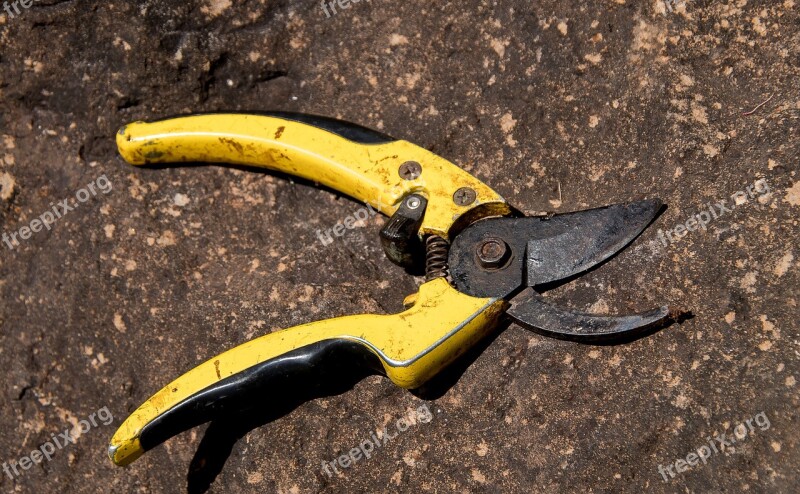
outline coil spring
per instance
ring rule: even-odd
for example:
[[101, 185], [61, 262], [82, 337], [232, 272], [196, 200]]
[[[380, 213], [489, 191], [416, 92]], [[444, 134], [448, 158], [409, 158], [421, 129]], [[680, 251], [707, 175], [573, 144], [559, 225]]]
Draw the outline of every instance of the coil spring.
[[431, 235], [426, 238], [426, 263], [425, 267], [426, 277], [426, 281], [430, 281], [434, 279], [447, 277], [448, 273], [448, 265], [449, 243], [443, 238], [436, 235]]

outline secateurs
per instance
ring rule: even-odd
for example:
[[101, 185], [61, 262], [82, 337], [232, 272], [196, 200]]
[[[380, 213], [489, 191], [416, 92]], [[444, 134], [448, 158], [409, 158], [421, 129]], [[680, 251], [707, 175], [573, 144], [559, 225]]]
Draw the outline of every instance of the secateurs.
[[663, 205], [657, 198], [546, 217], [525, 217], [514, 210], [498, 193], [459, 167], [423, 148], [347, 122], [301, 114], [274, 112], [258, 114], [202, 114], [147, 123], [135, 122], [120, 129], [116, 140], [123, 159], [134, 165], [186, 162], [218, 162], [262, 167], [306, 178], [375, 206], [389, 218], [379, 234], [385, 253], [395, 264], [408, 268], [425, 265], [425, 280], [418, 292], [405, 300], [406, 311], [389, 315], [355, 315], [309, 323], [256, 338], [209, 360], [165, 386], [130, 415], [110, 441], [109, 454], [114, 463], [124, 466], [170, 437], [198, 425], [251, 407], [254, 397], [271, 397], [297, 374], [315, 379], [351, 366], [381, 373], [403, 388], [416, 389], [447, 366], [495, 328], [504, 314], [524, 327], [550, 337], [590, 343], [612, 342], [637, 336], [670, 318], [666, 306], [635, 315], [603, 316], [576, 312], [552, 305], [539, 295], [543, 288], [581, 274], [622, 250], [655, 219]]

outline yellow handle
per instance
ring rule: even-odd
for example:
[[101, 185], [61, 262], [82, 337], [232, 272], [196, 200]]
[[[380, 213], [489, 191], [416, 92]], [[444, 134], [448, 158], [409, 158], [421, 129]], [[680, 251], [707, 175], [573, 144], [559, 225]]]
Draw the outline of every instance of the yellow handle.
[[[445, 279], [441, 278], [422, 284], [412, 307], [401, 313], [393, 315], [356, 315], [320, 321], [269, 334], [250, 341], [209, 360], [180, 377], [162, 389], [143, 404], [123, 423], [111, 440], [108, 454], [117, 465], [125, 465], [135, 460], [146, 450], [177, 433], [196, 424], [184, 424], [186, 419], [191, 420], [202, 414], [205, 408], [218, 407], [244, 386], [247, 376], [257, 372], [260, 365], [273, 363], [284, 354], [322, 342], [334, 340], [356, 343], [376, 356], [386, 375], [394, 382], [405, 389], [418, 387], [468, 349], [492, 328], [506, 304], [502, 299], [472, 297], [462, 294], [450, 286]], [[164, 425], [163, 416], [180, 415], [177, 425]], [[160, 428], [178, 428], [167, 432], [154, 430], [153, 424], [160, 420]], [[287, 370], [280, 368], [276, 373], [284, 379]]]
[[[503, 198], [479, 180], [450, 162], [410, 142], [387, 139], [357, 139], [350, 130], [371, 131], [343, 122], [297, 114], [266, 115], [246, 114], [202, 114], [147, 123], [137, 122], [121, 128], [117, 136], [118, 151], [131, 164], [190, 162], [216, 162], [257, 166], [298, 176], [320, 183], [374, 206], [387, 215], [393, 214], [404, 196], [413, 192], [420, 193], [428, 198], [428, 207], [420, 230], [420, 234], [435, 234], [447, 238], [454, 223], [464, 214], [480, 206], [481, 215], [506, 215], [509, 209]], [[418, 177], [407, 181], [398, 172], [402, 164], [410, 161], [420, 163], [422, 172]], [[463, 186], [475, 191], [475, 200], [464, 205], [455, 204], [454, 193]], [[301, 117], [304, 121], [293, 120], [291, 115]]]

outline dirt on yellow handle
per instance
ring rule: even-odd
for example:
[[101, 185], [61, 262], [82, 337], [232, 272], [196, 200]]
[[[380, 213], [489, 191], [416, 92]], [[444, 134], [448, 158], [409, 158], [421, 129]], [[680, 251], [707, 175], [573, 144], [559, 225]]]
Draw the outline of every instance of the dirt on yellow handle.
[[[121, 128], [117, 136], [119, 152], [127, 162], [135, 165], [189, 162], [228, 163], [261, 167], [286, 173], [320, 183], [371, 205], [387, 215], [393, 215], [405, 195], [419, 192], [429, 200], [420, 235], [435, 234], [448, 239], [452, 225], [467, 213], [479, 209], [482, 215], [504, 215], [510, 211], [503, 198], [476, 178], [450, 162], [412, 143], [400, 140], [371, 144], [359, 143], [314, 125], [272, 116], [244, 114], [209, 114], [181, 117], [148, 123], [136, 122]], [[408, 160], [421, 164], [422, 173], [411, 181], [400, 176], [399, 167]], [[457, 204], [453, 196], [461, 187], [474, 190], [474, 200], [468, 203]]]

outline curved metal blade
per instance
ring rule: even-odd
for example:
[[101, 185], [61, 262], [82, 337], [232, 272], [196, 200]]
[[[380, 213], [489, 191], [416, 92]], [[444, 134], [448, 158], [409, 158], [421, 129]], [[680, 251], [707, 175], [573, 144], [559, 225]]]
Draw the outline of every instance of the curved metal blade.
[[[506, 297], [523, 287], [542, 285], [567, 279], [599, 264], [621, 250], [645, 229], [659, 213], [664, 204], [658, 198], [622, 204], [546, 217], [509, 218], [487, 218], [472, 225], [456, 236], [450, 249], [449, 262], [453, 283], [460, 292], [479, 297]], [[476, 251], [490, 238], [502, 241], [508, 248], [508, 260], [501, 268], [488, 268], [482, 265]]]
[[545, 222], [538, 228], [540, 234], [544, 233], [548, 235], [528, 240], [526, 251], [526, 286], [535, 286], [565, 279], [585, 271], [604, 261], [622, 249], [641, 233], [653, 220], [664, 205], [658, 198], [626, 204], [619, 204], [606, 207], [555, 216]]
[[610, 343], [633, 339], [637, 336], [663, 322], [670, 317], [669, 308], [663, 307], [638, 314], [619, 316], [603, 316], [573, 311], [548, 304], [533, 288], [528, 288], [511, 301], [511, 307], [506, 313], [516, 322], [526, 328], [545, 336], [584, 343]]

